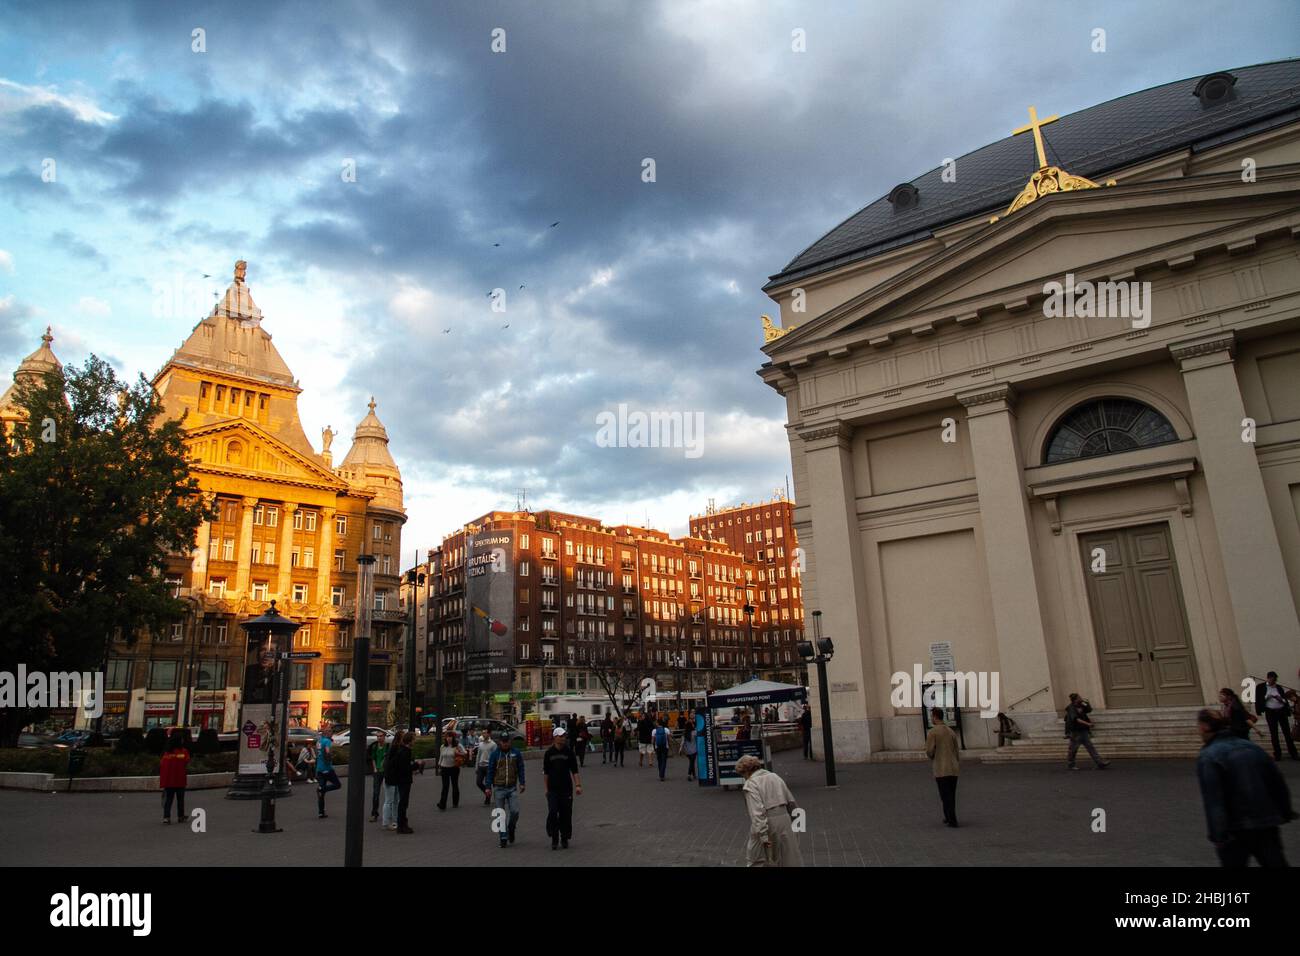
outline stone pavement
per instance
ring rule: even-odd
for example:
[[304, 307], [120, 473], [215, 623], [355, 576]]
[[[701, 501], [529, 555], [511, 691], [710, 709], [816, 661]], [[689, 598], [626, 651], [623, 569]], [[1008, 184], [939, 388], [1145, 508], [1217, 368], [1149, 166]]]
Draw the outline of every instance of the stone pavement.
[[[1214, 866], [1217, 860], [1207, 839], [1192, 761], [1120, 761], [1103, 773], [1088, 767], [1072, 774], [1061, 765], [964, 765], [958, 795], [959, 830], [943, 827], [938, 794], [927, 764], [841, 765], [838, 790], [825, 789], [822, 764], [806, 762], [794, 751], [777, 753], [775, 770], [784, 775], [807, 815], [807, 832], [799, 836], [806, 866], [895, 866], [928, 865]], [[599, 754], [583, 768], [584, 795], [576, 800], [574, 842], [569, 850], [552, 852], [544, 832], [545, 802], [538, 764], [530, 761], [517, 844], [502, 851], [489, 827], [490, 812], [470, 788], [463, 789], [461, 807], [440, 813], [435, 806], [440, 780], [430, 772], [415, 779], [411, 813], [414, 835], [397, 835], [366, 823], [366, 865], [740, 866], [748, 827], [741, 793], [688, 785], [682, 758], [674, 758], [664, 784], [650, 768], [601, 766]], [[187, 809], [204, 808], [208, 832], [196, 834], [187, 826], [162, 826], [158, 796], [136, 793], [55, 794], [0, 790], [0, 862], [11, 865], [341, 865], [347, 781], [343, 790], [328, 795], [328, 819], [317, 819], [314, 791], [307, 786], [276, 805], [282, 834], [255, 835], [259, 803], [225, 800], [223, 789], [188, 793]], [[1288, 858], [1300, 863], [1300, 823], [1283, 829]], [[1282, 769], [1300, 805], [1300, 763], [1286, 760]], [[1092, 832], [1093, 808], [1106, 810], [1106, 833]]]

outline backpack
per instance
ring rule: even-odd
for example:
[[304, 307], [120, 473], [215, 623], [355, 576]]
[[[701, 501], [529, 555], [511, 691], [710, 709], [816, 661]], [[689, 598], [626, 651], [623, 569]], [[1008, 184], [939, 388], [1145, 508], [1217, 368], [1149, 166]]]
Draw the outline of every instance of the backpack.
[[668, 745], [668, 732], [666, 728], [661, 726], [654, 731], [654, 740], [656, 749], [667, 749]]

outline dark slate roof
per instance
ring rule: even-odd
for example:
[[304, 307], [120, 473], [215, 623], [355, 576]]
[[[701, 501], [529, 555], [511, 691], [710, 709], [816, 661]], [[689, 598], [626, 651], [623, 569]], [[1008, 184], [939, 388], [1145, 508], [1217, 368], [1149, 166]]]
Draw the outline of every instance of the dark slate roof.
[[[1193, 94], [1200, 77], [1185, 79], [1121, 97], [1065, 116], [1042, 129], [1048, 162], [1074, 174], [1101, 181], [1108, 172], [1179, 149], [1205, 147], [1300, 118], [1300, 62], [1299, 58], [1229, 70], [1238, 79], [1229, 98], [1207, 107]], [[818, 239], [771, 278], [765, 290], [932, 236], [934, 229], [982, 213], [1002, 214], [1025, 184], [1036, 165], [1032, 133], [1005, 138], [958, 158], [956, 182], [943, 183], [941, 166], [911, 181], [919, 191], [919, 203], [897, 214], [886, 196], [876, 200]], [[1018, 126], [1028, 120], [1018, 116]]]

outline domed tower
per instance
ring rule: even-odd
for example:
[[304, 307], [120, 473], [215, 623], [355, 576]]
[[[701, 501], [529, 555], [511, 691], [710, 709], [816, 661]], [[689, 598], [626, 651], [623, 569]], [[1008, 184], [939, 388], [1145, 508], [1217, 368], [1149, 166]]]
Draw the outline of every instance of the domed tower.
[[13, 378], [14, 384], [9, 386], [0, 397], [0, 426], [7, 435], [12, 429], [14, 424], [26, 418], [26, 411], [17, 404], [17, 387], [18, 383], [37, 384], [47, 372], [62, 370], [62, 365], [51, 349], [53, 338], [48, 325], [39, 348], [24, 359], [14, 373]]
[[368, 413], [357, 426], [350, 449], [338, 469], [338, 473], [355, 486], [359, 486], [375, 495], [370, 508], [391, 512], [400, 519], [405, 520], [402, 481], [400, 471], [389, 450], [389, 437], [385, 427], [375, 414], [376, 403], [372, 397], [368, 405]]

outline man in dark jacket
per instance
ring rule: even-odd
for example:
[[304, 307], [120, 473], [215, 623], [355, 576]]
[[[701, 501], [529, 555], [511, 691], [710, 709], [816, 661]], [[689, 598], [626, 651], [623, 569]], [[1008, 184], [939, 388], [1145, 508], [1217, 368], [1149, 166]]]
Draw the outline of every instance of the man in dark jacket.
[[607, 710], [600, 726], [600, 731], [602, 743], [602, 764], [614, 761], [614, 746], [615, 724], [609, 711]]
[[1090, 736], [1093, 725], [1090, 719], [1091, 704], [1076, 693], [1071, 693], [1065, 716], [1065, 729], [1070, 741], [1067, 758], [1068, 770], [1078, 770], [1075, 760], [1080, 745], [1084, 747], [1094, 761], [1098, 769], [1106, 769], [1110, 764], [1102, 760], [1091, 741]]
[[553, 744], [545, 753], [543, 759], [544, 786], [548, 809], [546, 821], [546, 831], [551, 840], [552, 851], [561, 846], [567, 850], [572, 834], [572, 817], [575, 788], [577, 796], [582, 794], [578, 762], [568, 745], [566, 732], [562, 729], [556, 731]]
[[1283, 687], [1277, 683], [1277, 672], [1270, 671], [1266, 676], [1266, 683], [1255, 687], [1255, 701], [1256, 713], [1265, 717], [1270, 731], [1275, 761], [1281, 759], [1281, 749], [1279, 739], [1279, 727], [1284, 736], [1289, 754], [1292, 759], [1300, 759], [1297, 754], [1297, 748], [1291, 733], [1289, 718], [1292, 712]]
[[413, 774], [416, 769], [423, 770], [423, 761], [418, 761], [413, 758], [412, 746], [414, 741], [414, 734], [408, 730], [401, 737], [399, 742], [388, 754], [385, 762], [384, 775], [385, 782], [398, 789], [398, 833], [405, 834], [413, 833], [413, 829], [409, 827], [407, 816], [413, 779]]
[[1286, 867], [1278, 826], [1295, 818], [1287, 785], [1275, 763], [1259, 746], [1233, 735], [1223, 718], [1204, 708], [1198, 715], [1198, 725], [1204, 744], [1197, 762], [1197, 772], [1208, 825], [1208, 837], [1214, 844], [1223, 867], [1245, 867], [1253, 855], [1261, 867]]
[[812, 713], [809, 705], [805, 703], [798, 720], [801, 732], [803, 747], [803, 754], [806, 759], [813, 759], [812, 740]]

